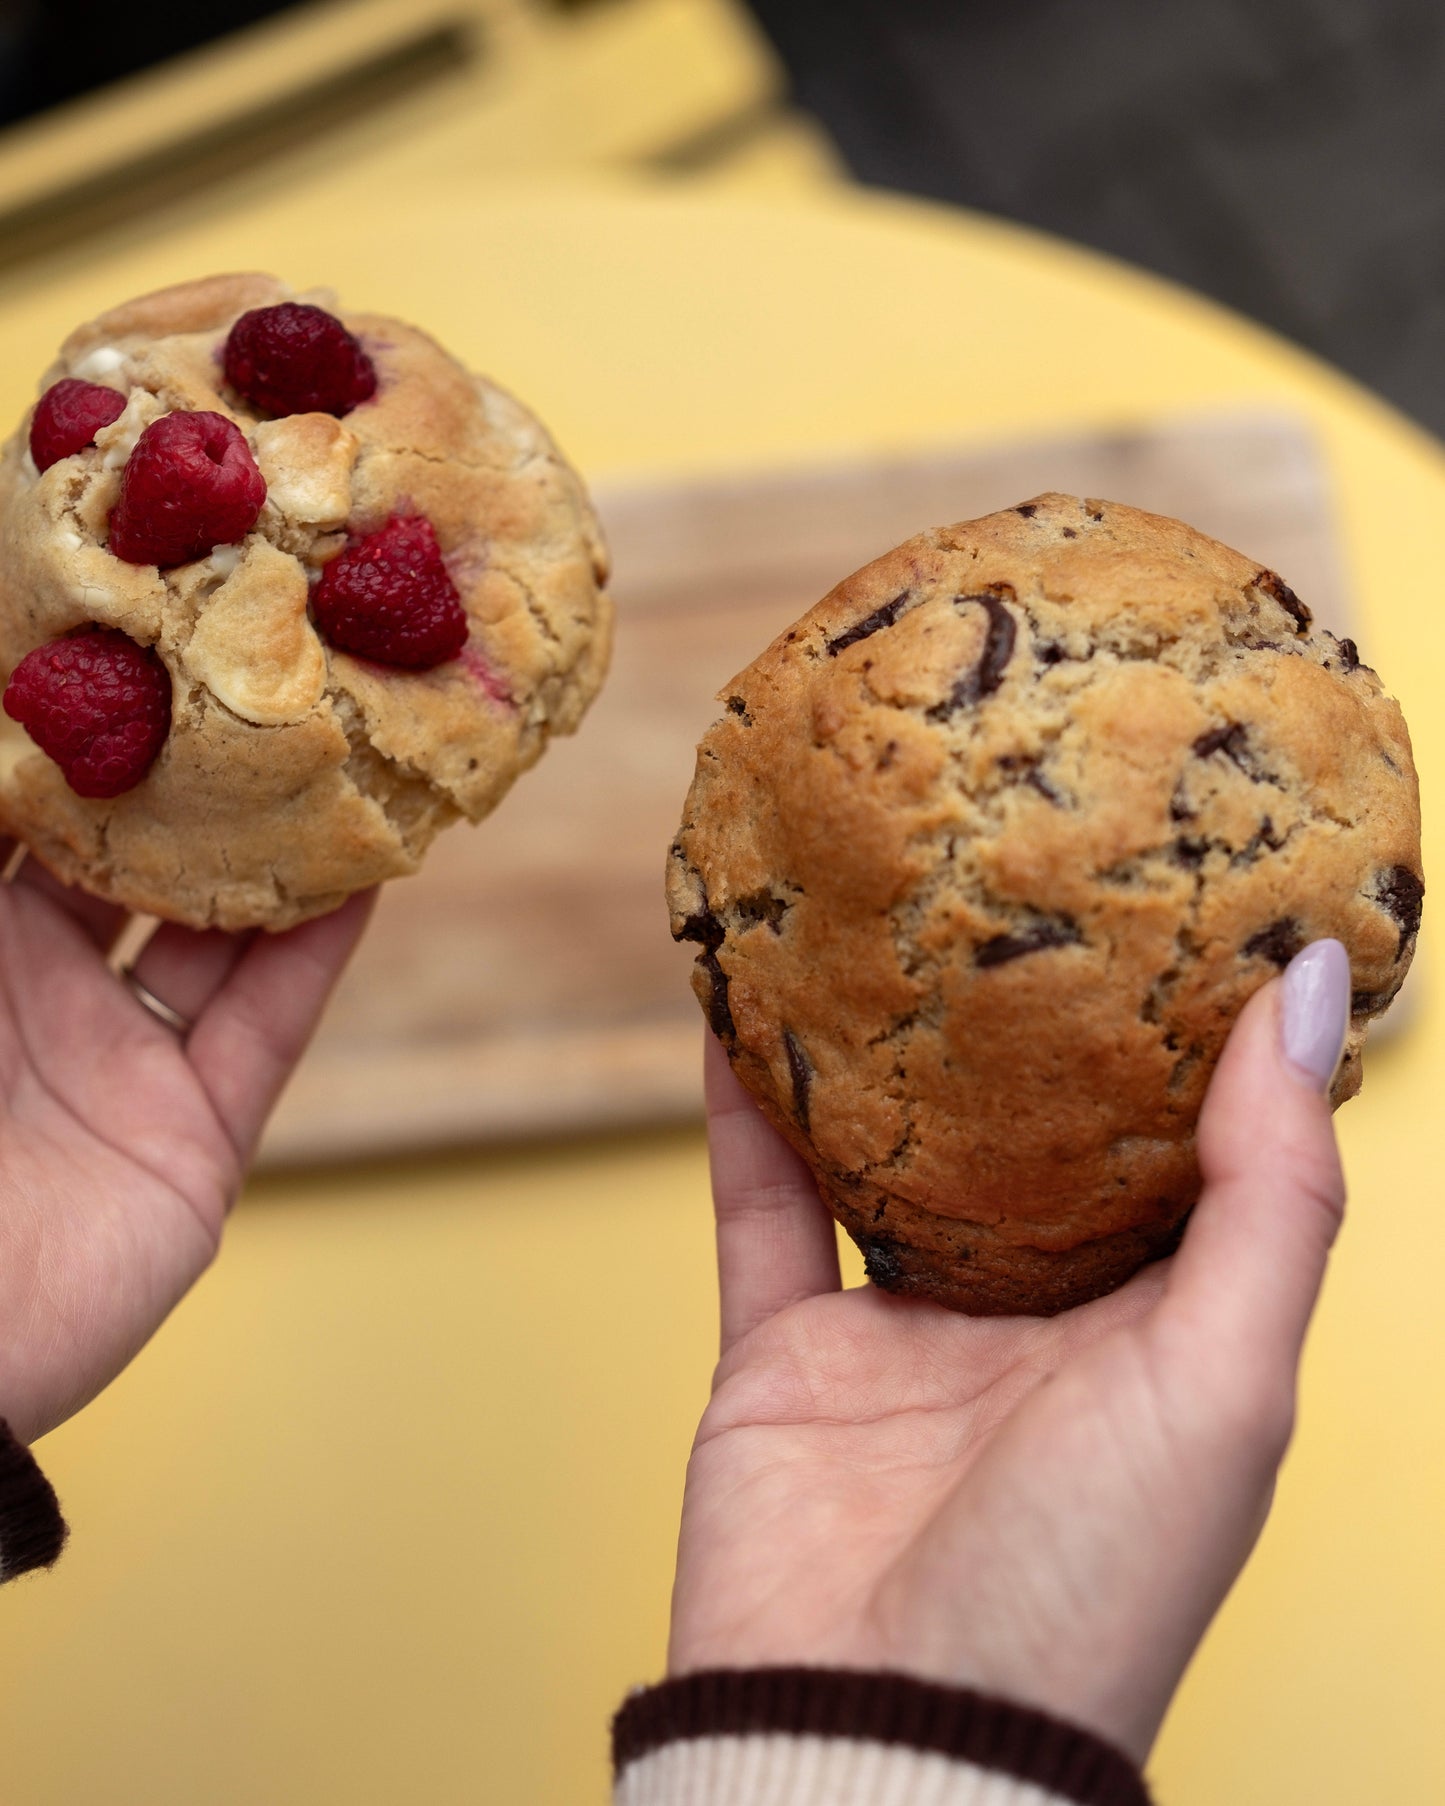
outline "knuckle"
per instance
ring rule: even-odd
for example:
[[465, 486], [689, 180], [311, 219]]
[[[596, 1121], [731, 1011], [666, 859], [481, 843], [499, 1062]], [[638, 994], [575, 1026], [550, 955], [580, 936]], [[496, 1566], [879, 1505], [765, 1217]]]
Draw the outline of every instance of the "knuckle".
[[760, 1180], [716, 1188], [715, 1204], [718, 1217], [733, 1225], [754, 1228], [763, 1228], [799, 1201], [800, 1192], [796, 1184], [788, 1180]]
[[1346, 1200], [1342, 1174], [1336, 1162], [1327, 1167], [1322, 1165], [1305, 1171], [1301, 1176], [1301, 1193], [1306, 1208], [1312, 1210], [1317, 1223], [1326, 1238], [1327, 1245], [1332, 1244], [1343, 1222]]

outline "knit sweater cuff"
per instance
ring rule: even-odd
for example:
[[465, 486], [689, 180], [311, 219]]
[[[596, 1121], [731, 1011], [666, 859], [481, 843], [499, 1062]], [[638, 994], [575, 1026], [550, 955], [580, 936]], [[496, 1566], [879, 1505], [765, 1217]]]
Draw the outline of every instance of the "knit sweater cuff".
[[899, 1674], [781, 1668], [697, 1673], [630, 1696], [613, 1723], [614, 1806], [740, 1806], [765, 1799], [772, 1806], [1149, 1806], [1149, 1794], [1134, 1763], [1092, 1734], [1026, 1707]]
[[37, 1568], [49, 1567], [59, 1556], [68, 1532], [55, 1493], [28, 1449], [14, 1437], [4, 1420], [0, 1418], [0, 1583]]

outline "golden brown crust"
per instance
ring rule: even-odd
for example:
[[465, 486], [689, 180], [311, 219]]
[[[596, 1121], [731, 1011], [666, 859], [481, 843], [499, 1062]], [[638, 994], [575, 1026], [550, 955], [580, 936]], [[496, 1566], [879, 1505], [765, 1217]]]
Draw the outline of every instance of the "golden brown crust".
[[[156, 765], [138, 787], [108, 802], [80, 799], [16, 724], [0, 716], [0, 809], [8, 828], [61, 877], [124, 904], [201, 926], [282, 928], [334, 906], [353, 890], [414, 870], [435, 831], [457, 818], [481, 819], [557, 732], [572, 732], [604, 677], [612, 634], [605, 547], [583, 488], [536, 419], [494, 384], [471, 375], [422, 332], [397, 320], [340, 310], [331, 297], [297, 297], [270, 276], [213, 276], [128, 302], [73, 333], [40, 387], [72, 374], [127, 393], [127, 411], [88, 448], [37, 476], [26, 450], [28, 419], [0, 456], [0, 663], [5, 677], [30, 648], [92, 621], [119, 628], [160, 653], [173, 677], [173, 728]], [[121, 563], [105, 547], [107, 523], [129, 447], [148, 422], [177, 407], [222, 412], [245, 431], [269, 490], [259, 522], [242, 546], [168, 571]], [[462, 657], [424, 673], [385, 670], [326, 647], [306, 616], [307, 583], [350, 533], [371, 532], [398, 511], [429, 517], [471, 622]], [[360, 338], [378, 370], [378, 394], [339, 420], [319, 413], [260, 419], [224, 383], [218, 353], [240, 312], [289, 298], [320, 300]]]
[[1373, 672], [1324, 632], [1274, 573], [1177, 523], [1117, 505], [1047, 495], [1017, 509], [919, 536], [843, 582], [726, 688], [724, 713], [705, 737], [668, 874], [674, 933], [702, 945], [694, 983], [743, 1080], [813, 1168], [827, 1201], [871, 1257], [877, 1279], [974, 1311], [1054, 1310], [1109, 1288], [1173, 1241], [1198, 1189], [1192, 1130], [1222, 1039], [1246, 998], [1310, 939], [1336, 935], [1350, 951], [1357, 1005], [1335, 1101], [1357, 1090], [1363, 1037], [1408, 970], [1418, 918], [1419, 798], [1404, 720]]
[[294, 298], [292, 292], [275, 278], [262, 272], [222, 273], [167, 287], [121, 303], [74, 330], [63, 343], [59, 359], [68, 366], [96, 347], [130, 339], [152, 339], [227, 328], [242, 312]]

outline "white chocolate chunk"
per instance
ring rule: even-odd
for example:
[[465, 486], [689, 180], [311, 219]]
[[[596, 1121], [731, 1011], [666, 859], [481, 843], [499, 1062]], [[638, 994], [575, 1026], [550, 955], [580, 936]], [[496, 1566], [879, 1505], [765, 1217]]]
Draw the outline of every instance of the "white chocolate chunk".
[[119, 371], [126, 362], [125, 354], [116, 347], [103, 345], [93, 349], [73, 367], [73, 376], [80, 380], [96, 382]]
[[333, 416], [318, 413], [292, 415], [258, 425], [254, 432], [257, 462], [267, 485], [267, 502], [294, 524], [325, 529], [338, 528], [345, 523], [351, 508], [351, 475], [358, 448], [357, 437]]
[[213, 546], [207, 562], [216, 576], [222, 579], [231, 577], [241, 564], [243, 556], [243, 547], [235, 544]]
[[182, 659], [183, 667], [232, 712], [258, 725], [272, 726], [299, 719], [315, 706], [323, 694], [326, 676], [325, 652], [307, 617], [308, 585], [299, 561], [258, 538], [251, 540], [239, 565], [205, 603]]
[[115, 470], [124, 466], [143, 430], [166, 411], [155, 396], [142, 389], [132, 390], [123, 413], [114, 421], [97, 432], [95, 442], [103, 452], [102, 469]]

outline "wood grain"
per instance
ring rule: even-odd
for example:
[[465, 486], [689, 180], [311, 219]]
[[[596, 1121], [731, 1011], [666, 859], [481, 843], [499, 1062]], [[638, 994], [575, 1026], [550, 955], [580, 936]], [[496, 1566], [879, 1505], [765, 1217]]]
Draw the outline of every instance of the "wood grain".
[[613, 675], [577, 739], [557, 743], [484, 825], [443, 835], [419, 876], [388, 887], [373, 927], [269, 1130], [262, 1159], [274, 1165], [686, 1119], [699, 1113], [701, 1020], [686, 979], [693, 950], [672, 945], [662, 895], [662, 864], [693, 769], [695, 744], [716, 713], [716, 692], [777, 633], [844, 575], [914, 532], [1061, 488], [1175, 514], [1279, 570], [1329, 627], [1350, 631], [1324, 476], [1308, 432], [1291, 418], [1228, 416], [1095, 437], [696, 482], [603, 489], [597, 496], [614, 552], [619, 625]]

